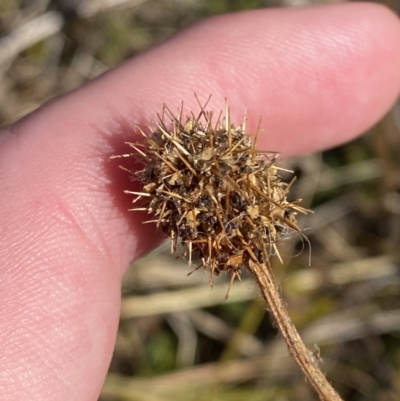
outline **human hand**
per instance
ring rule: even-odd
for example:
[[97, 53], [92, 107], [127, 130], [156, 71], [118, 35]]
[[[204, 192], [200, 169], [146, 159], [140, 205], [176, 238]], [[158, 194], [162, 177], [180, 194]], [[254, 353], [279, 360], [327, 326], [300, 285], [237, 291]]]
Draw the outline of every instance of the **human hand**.
[[392, 105], [400, 90], [400, 24], [395, 16], [380, 6], [369, 4], [344, 4], [300, 9], [262, 10], [217, 17], [191, 27], [162, 44], [98, 78], [81, 89], [54, 101], [6, 129], [0, 140], [0, 258], [1, 262], [0, 289], [1, 320], [0, 325], [0, 387], [2, 400], [97, 400], [111, 358], [119, 317], [121, 277], [132, 259], [155, 246], [159, 239], [150, 225], [142, 226], [140, 214], [126, 212], [132, 199], [122, 193], [127, 187], [127, 175], [117, 169], [117, 163], [109, 161], [109, 155], [121, 153], [124, 141], [131, 139], [136, 123], [151, 124], [165, 102], [173, 111], [184, 100], [187, 111], [198, 109], [193, 93], [197, 93], [201, 100], [213, 95], [210, 105], [218, 111], [228, 98], [233, 122], [241, 123], [245, 105], [249, 105], [248, 128], [255, 129], [261, 114], [263, 134], [259, 141], [259, 148], [281, 152], [286, 157], [324, 149], [352, 139], [376, 122]]

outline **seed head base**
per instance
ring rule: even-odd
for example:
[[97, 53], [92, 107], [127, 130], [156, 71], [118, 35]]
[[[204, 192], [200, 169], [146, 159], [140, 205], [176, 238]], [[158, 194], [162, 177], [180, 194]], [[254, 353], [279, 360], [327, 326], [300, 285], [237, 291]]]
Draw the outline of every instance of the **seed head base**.
[[137, 196], [133, 202], [142, 201], [142, 206], [131, 210], [145, 210], [154, 217], [144, 223], [156, 223], [171, 239], [171, 251], [175, 252], [178, 239], [186, 248], [186, 255], [191, 265], [193, 252], [199, 255], [201, 263], [195, 270], [204, 267], [210, 271], [210, 284], [219, 272], [228, 272], [231, 276], [230, 287], [235, 278], [240, 278], [242, 269], [249, 268], [249, 261], [266, 265], [272, 252], [280, 256], [276, 244], [294, 231], [302, 235], [296, 223], [296, 214], [308, 211], [299, 205], [300, 200], [288, 201], [287, 196], [294, 179], [289, 183], [284, 183], [278, 173], [280, 169], [276, 164], [279, 153], [258, 151], [256, 145], [259, 129], [255, 134], [254, 142], [245, 131], [245, 119], [242, 125], [236, 126], [231, 123], [229, 107], [214, 122], [212, 113], [200, 105], [201, 111], [197, 116], [192, 115], [183, 120], [181, 109], [177, 117], [165, 106], [156, 127], [148, 137], [142, 129], [138, 129], [145, 139], [143, 143], [128, 143], [135, 151], [133, 155], [140, 156], [145, 162], [144, 169], [130, 172], [143, 186], [142, 192], [125, 191]]

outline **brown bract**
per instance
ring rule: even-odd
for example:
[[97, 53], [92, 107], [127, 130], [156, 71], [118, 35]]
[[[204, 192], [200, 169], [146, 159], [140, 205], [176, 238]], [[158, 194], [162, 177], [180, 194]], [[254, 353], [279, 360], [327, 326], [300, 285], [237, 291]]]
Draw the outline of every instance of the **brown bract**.
[[135, 151], [132, 156], [141, 155], [145, 164], [141, 171], [131, 171], [132, 176], [143, 184], [142, 192], [124, 191], [137, 196], [132, 202], [142, 201], [141, 207], [130, 210], [145, 210], [154, 217], [145, 223], [155, 223], [172, 239], [171, 250], [176, 251], [177, 240], [186, 247], [186, 254], [191, 265], [192, 253], [197, 253], [202, 262], [195, 270], [201, 267], [209, 269], [212, 283], [213, 277], [223, 271], [231, 273], [231, 281], [240, 276], [242, 269], [249, 268], [249, 262], [267, 264], [271, 253], [279, 254], [276, 244], [294, 231], [300, 233], [296, 220], [296, 212], [307, 213], [298, 201], [288, 201], [287, 196], [293, 180], [289, 184], [282, 181], [276, 162], [279, 153], [258, 151], [256, 147], [258, 131], [254, 134], [254, 141], [246, 132], [244, 124], [237, 126], [231, 123], [229, 107], [214, 120], [213, 113], [202, 106], [199, 114], [183, 118], [181, 110], [176, 117], [165, 105], [151, 136], [147, 136], [143, 130], [137, 128], [145, 138], [143, 143], [128, 143]]

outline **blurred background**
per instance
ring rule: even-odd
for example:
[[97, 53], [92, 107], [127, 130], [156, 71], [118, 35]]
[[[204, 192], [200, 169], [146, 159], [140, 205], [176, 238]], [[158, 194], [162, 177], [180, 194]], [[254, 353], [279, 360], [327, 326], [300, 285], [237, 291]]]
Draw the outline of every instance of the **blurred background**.
[[[322, 370], [346, 400], [400, 400], [400, 134], [400, 107], [396, 107], [363, 137], [342, 147], [287, 162], [299, 178], [292, 196], [304, 198], [304, 204], [316, 212], [301, 222], [312, 244], [312, 261], [309, 267], [309, 247], [294, 237], [283, 244], [284, 265], [273, 259], [274, 268], [291, 316], [307, 345], [323, 358]], [[100, 401], [235, 400], [259, 401], [316, 400], [315, 395], [288, 354], [285, 345], [272, 324], [254, 281], [245, 275], [242, 282], [236, 282], [226, 301], [227, 277], [218, 277], [212, 290], [208, 287], [208, 275], [202, 271], [187, 277], [189, 269], [186, 262], [170, 255], [168, 243], [132, 265], [124, 280], [121, 319], [114, 355]], [[126, 59], [159, 42], [197, 20], [220, 13], [252, 8], [305, 5], [319, 0], [64, 0], [0, 0], [0, 126], [7, 125], [54, 97], [72, 90]], [[385, 4], [399, 11], [399, 1]]]

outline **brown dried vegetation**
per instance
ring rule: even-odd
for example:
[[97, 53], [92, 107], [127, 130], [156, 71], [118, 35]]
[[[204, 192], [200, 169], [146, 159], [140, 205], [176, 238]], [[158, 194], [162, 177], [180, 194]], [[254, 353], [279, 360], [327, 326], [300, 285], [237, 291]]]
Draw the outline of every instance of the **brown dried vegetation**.
[[263, 264], [267, 262], [272, 251], [279, 256], [276, 244], [293, 230], [300, 233], [295, 217], [297, 212], [306, 213], [306, 209], [299, 205], [299, 200], [290, 202], [286, 199], [291, 185], [282, 181], [276, 163], [278, 153], [260, 151], [256, 150], [257, 130], [254, 143], [245, 131], [245, 120], [241, 126], [234, 126], [230, 121], [229, 109], [226, 105], [224, 118], [222, 114], [213, 122], [213, 113], [201, 107], [200, 114], [183, 119], [182, 110], [176, 118], [166, 106], [150, 138], [139, 128], [145, 139], [145, 143], [128, 143], [145, 161], [144, 169], [130, 173], [143, 184], [143, 192], [125, 191], [136, 196], [133, 202], [143, 200], [143, 206], [131, 210], [144, 210], [156, 217], [146, 222], [154, 222], [172, 239], [171, 250], [175, 252], [178, 239], [186, 246], [186, 253], [191, 265], [192, 253], [198, 253], [202, 263], [196, 268], [204, 267], [210, 270], [212, 284], [213, 277], [223, 271], [231, 273], [231, 281], [240, 276], [242, 268], [248, 268], [250, 261]]
[[299, 205], [300, 200], [288, 201], [287, 196], [293, 180], [289, 184], [282, 181], [276, 163], [278, 153], [258, 151], [256, 146], [259, 129], [253, 142], [245, 129], [246, 118], [241, 126], [231, 124], [229, 107], [225, 105], [225, 113], [213, 121], [213, 112], [205, 110], [207, 101], [197, 116], [193, 114], [183, 120], [183, 104], [177, 117], [165, 106], [156, 127], [149, 137], [142, 129], [137, 128], [144, 138], [144, 143], [128, 143], [136, 152], [116, 157], [140, 157], [144, 159], [144, 167], [139, 171], [128, 171], [134, 180], [139, 180], [142, 185], [142, 192], [126, 190], [126, 193], [135, 195], [133, 203], [142, 201], [142, 205], [130, 210], [135, 211], [146, 211], [154, 217], [144, 223], [156, 223], [171, 239], [171, 251], [175, 252], [178, 239], [186, 248], [186, 254], [191, 265], [192, 253], [197, 253], [202, 261], [194, 270], [204, 267], [210, 271], [210, 283], [221, 272], [229, 272], [231, 279], [226, 297], [235, 278], [239, 278], [243, 269], [247, 269], [255, 278], [270, 311], [288, 347], [289, 351], [322, 400], [333, 401], [341, 400], [324, 376], [313, 353], [308, 350], [299, 335], [289, 316], [274, 279], [269, 259], [271, 253], [275, 252], [280, 259], [277, 243], [294, 231], [307, 240], [296, 223], [296, 214], [310, 212]]

